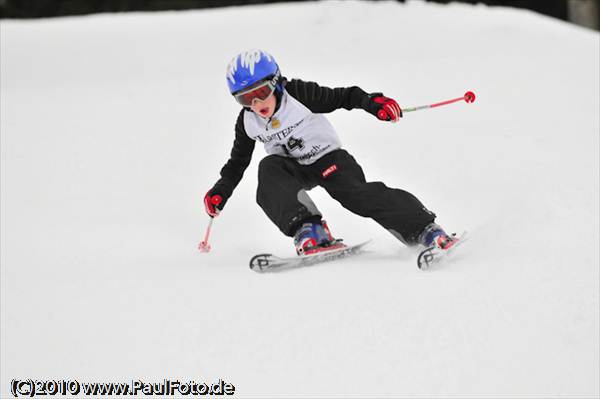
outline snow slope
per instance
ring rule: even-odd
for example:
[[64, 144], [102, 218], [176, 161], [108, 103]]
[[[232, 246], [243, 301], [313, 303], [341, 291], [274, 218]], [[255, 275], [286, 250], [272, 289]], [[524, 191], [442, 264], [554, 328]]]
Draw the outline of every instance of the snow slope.
[[[221, 378], [235, 385], [239, 397], [440, 397], [599, 397], [599, 82], [600, 34], [522, 10], [451, 4], [340, 1], [147, 14], [106, 15], [45, 20], [1, 22], [1, 397], [8, 397], [12, 378], [118, 381], [176, 378], [211, 382]], [[196, 248], [207, 224], [201, 200], [229, 155], [238, 108], [227, 92], [224, 75], [227, 62], [240, 49], [262, 47], [276, 56], [285, 75], [313, 80], [329, 86], [358, 85], [369, 91], [382, 91], [407, 107], [459, 96], [471, 88], [478, 96], [477, 102], [412, 113], [396, 125], [382, 123], [363, 111], [338, 111], [329, 116], [347, 148], [361, 163], [368, 178], [411, 191], [438, 215], [438, 221], [449, 230], [470, 230], [471, 238], [450, 264], [424, 273], [415, 267], [415, 254], [374, 222], [349, 213], [318, 188], [310, 192], [336, 234], [351, 243], [374, 238], [371, 252], [361, 257], [284, 273], [261, 275], [247, 269], [251, 254], [267, 251], [291, 256], [293, 244], [279, 233], [254, 202], [257, 166], [264, 153], [258, 145], [252, 164], [213, 229], [211, 254], [200, 254]]]

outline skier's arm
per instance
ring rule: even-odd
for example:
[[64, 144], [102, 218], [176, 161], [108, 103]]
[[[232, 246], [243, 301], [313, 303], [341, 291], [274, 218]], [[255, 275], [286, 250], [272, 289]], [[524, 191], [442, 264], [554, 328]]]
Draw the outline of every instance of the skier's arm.
[[308, 82], [297, 79], [293, 79], [287, 82], [285, 87], [289, 94], [295, 98], [308, 108], [315, 113], [328, 113], [341, 108], [349, 110], [357, 108], [360, 108], [374, 115], [380, 120], [396, 122], [402, 116], [402, 112], [395, 100], [386, 97], [381, 93], [376, 93], [368, 94], [358, 86], [332, 88], [321, 86], [314, 82]]
[[321, 86], [314, 82], [309, 82], [295, 79], [286, 82], [285, 90], [313, 112], [316, 113], [328, 113], [341, 108], [349, 110], [362, 107], [363, 100], [369, 95], [359, 87], [355, 86], [344, 88], [340, 87], [336, 88], [332, 88]]
[[[206, 198], [210, 198], [217, 195], [221, 197], [222, 201], [215, 207], [219, 210], [222, 210], [225, 204], [242, 178], [244, 172], [251, 162], [252, 155], [255, 145], [255, 141], [249, 138], [245, 130], [243, 121], [244, 109], [239, 114], [235, 127], [235, 138], [230, 158], [220, 171], [221, 177], [213, 187], [206, 195], [205, 200], [206, 205]], [[207, 204], [207, 212], [212, 216], [217, 216], [214, 214], [211, 215], [211, 211]]]

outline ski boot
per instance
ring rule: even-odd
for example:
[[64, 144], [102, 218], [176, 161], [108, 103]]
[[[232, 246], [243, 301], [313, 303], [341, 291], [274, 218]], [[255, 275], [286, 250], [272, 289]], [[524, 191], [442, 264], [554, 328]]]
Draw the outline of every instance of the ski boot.
[[419, 243], [427, 247], [418, 255], [417, 264], [420, 269], [424, 269], [435, 263], [439, 262], [445, 256], [451, 252], [451, 250], [460, 244], [464, 239], [466, 232], [461, 235], [460, 237], [455, 234], [449, 235], [438, 225], [434, 223], [430, 223], [424, 230], [419, 237]]
[[297, 231], [294, 237], [294, 244], [298, 255], [308, 255], [327, 250], [340, 248], [344, 246], [339, 239], [334, 239], [325, 220], [319, 223], [307, 222], [302, 225]]
[[427, 248], [431, 247], [435, 247], [443, 251], [447, 251], [455, 245], [457, 241], [456, 234], [449, 235], [438, 225], [434, 223], [430, 223], [424, 230], [420, 237], [419, 242]]

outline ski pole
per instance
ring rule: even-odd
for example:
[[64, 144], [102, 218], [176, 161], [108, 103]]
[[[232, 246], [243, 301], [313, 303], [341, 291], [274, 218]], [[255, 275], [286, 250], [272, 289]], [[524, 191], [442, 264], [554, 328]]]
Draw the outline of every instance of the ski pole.
[[[201, 252], [206, 253], [210, 252], [211, 248], [210, 244], [208, 242], [214, 218], [213, 216], [210, 216], [209, 224], [206, 230], [204, 240], [199, 243], [198, 248]], [[222, 197], [218, 195], [214, 195], [210, 200], [213, 205], [219, 205], [222, 201]], [[218, 208], [217, 211], [217, 216], [218, 214]]]
[[402, 113], [416, 111], [424, 109], [433, 108], [457, 102], [463, 100], [468, 103], [471, 103], [475, 101], [475, 95], [473, 91], [468, 91], [461, 97], [432, 104], [413, 107], [406, 108], [402, 108]]
[[204, 240], [199, 243], [198, 248], [201, 252], [206, 253], [210, 252], [211, 248], [210, 244], [208, 242], [212, 226], [214, 219], [215, 218], [211, 217], [205, 234]]

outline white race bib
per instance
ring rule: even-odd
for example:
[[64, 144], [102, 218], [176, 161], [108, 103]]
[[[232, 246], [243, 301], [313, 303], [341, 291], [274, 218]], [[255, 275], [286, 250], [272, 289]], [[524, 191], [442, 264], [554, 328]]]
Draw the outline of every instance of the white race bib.
[[311, 164], [326, 154], [342, 147], [337, 133], [323, 114], [315, 114], [284, 90], [279, 108], [271, 119], [265, 119], [250, 111], [244, 113], [244, 127], [248, 136], [252, 139], [263, 143], [267, 153], [289, 157], [295, 159], [299, 164], [307, 165]]

